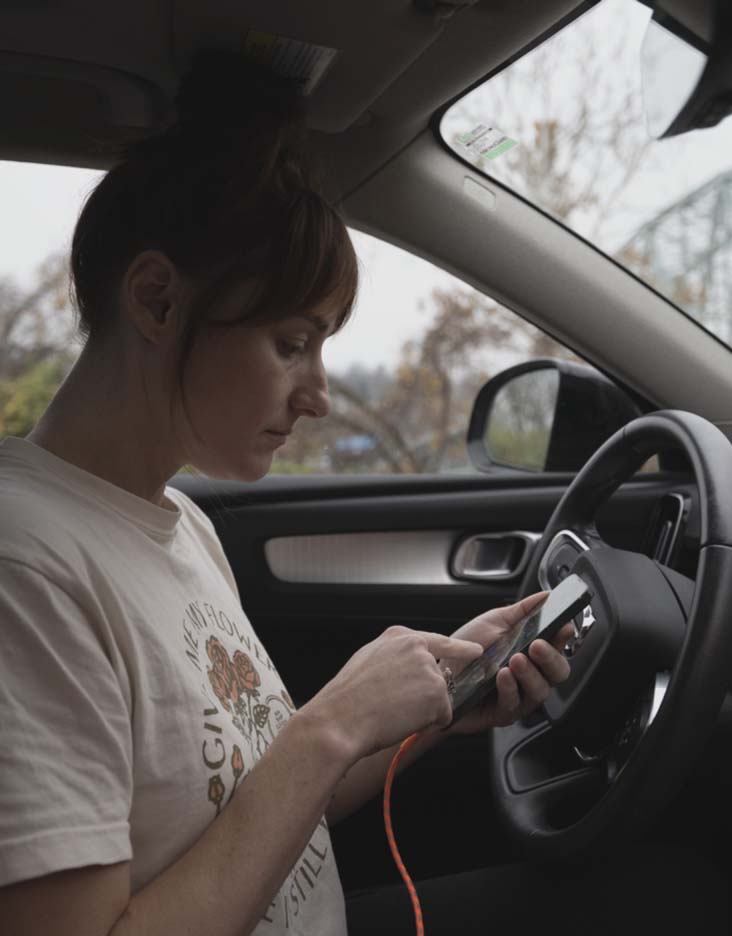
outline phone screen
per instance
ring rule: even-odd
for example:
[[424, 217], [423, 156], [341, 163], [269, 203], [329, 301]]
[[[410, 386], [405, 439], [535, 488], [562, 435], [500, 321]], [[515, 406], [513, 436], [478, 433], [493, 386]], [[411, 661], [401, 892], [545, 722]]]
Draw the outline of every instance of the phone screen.
[[471, 663], [456, 677], [452, 693], [453, 721], [476, 705], [495, 688], [495, 677], [502, 666], [506, 665], [511, 656], [526, 649], [531, 642], [539, 637], [549, 640], [569, 621], [582, 611], [591, 601], [592, 595], [584, 582], [576, 575], [570, 575], [551, 591], [541, 604], [488, 647], [481, 657]]

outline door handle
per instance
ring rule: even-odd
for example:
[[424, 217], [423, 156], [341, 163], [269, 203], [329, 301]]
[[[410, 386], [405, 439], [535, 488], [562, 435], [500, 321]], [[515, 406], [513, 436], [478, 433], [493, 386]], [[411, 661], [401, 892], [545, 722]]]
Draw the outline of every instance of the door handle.
[[461, 541], [456, 547], [451, 564], [451, 573], [455, 578], [483, 581], [506, 581], [519, 577], [525, 569], [537, 541], [541, 538], [541, 534], [523, 531], [512, 531], [501, 533], [490, 533], [473, 535]]

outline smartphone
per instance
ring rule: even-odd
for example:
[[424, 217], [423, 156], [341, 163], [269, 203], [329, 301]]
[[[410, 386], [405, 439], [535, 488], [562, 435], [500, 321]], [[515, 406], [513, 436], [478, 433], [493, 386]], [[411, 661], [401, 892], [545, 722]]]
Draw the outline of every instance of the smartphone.
[[577, 574], [570, 574], [551, 591], [538, 607], [487, 648], [483, 655], [468, 665], [455, 679], [450, 689], [454, 722], [480, 703], [496, 688], [496, 675], [514, 654], [526, 651], [531, 642], [538, 638], [549, 640], [568, 622], [577, 616], [592, 600], [592, 594], [583, 580]]

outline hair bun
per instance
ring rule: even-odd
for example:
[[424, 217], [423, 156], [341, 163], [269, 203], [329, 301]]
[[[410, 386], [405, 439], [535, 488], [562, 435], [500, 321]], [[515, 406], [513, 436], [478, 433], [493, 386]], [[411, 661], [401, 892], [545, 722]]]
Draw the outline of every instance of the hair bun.
[[220, 130], [245, 128], [264, 120], [283, 127], [300, 123], [303, 115], [303, 101], [297, 81], [274, 74], [271, 70], [251, 62], [241, 54], [225, 50], [207, 50], [198, 53], [183, 78], [175, 102], [178, 126], [182, 129], [206, 126], [214, 126]]

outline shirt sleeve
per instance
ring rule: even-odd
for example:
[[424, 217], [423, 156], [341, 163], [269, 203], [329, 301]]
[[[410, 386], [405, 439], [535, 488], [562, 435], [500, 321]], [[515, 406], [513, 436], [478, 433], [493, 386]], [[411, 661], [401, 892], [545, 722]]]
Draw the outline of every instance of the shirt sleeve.
[[119, 680], [87, 613], [69, 594], [41, 573], [23, 563], [5, 559], [0, 560], [0, 886], [57, 871], [94, 864], [109, 864], [132, 858], [129, 821], [133, 783], [131, 717]]

